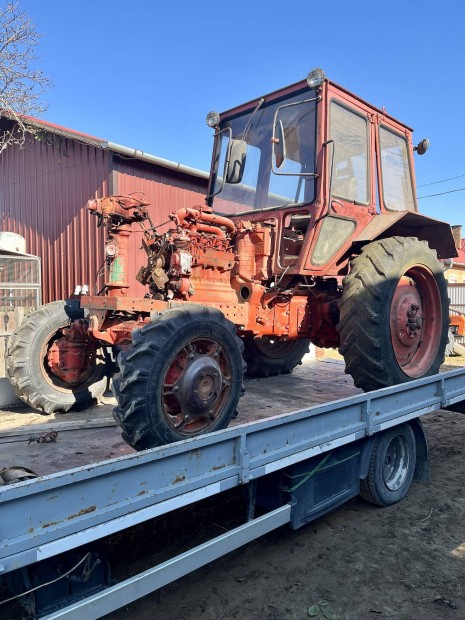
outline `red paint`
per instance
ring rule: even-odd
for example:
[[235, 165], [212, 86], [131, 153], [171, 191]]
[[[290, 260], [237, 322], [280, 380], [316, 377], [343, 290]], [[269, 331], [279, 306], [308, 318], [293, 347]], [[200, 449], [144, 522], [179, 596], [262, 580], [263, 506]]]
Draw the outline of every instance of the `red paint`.
[[441, 336], [441, 332], [438, 328], [442, 310], [439, 292], [435, 279], [430, 271], [422, 265], [415, 265], [400, 280], [396, 288], [391, 304], [391, 341], [397, 361], [405, 374], [412, 378], [421, 377], [426, 373], [433, 361], [436, 354]]

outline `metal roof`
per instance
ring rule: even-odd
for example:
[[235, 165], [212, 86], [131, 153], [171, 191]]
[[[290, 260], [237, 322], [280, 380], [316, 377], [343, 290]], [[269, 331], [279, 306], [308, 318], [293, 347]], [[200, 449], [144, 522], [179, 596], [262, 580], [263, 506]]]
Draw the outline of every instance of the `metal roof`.
[[147, 162], [183, 173], [206, 179], [209, 179], [209, 174], [204, 171], [159, 157], [135, 148], [128, 147], [100, 138], [71, 129], [43, 120], [32, 117], [20, 115], [16, 115], [3, 111], [1, 115], [14, 121], [19, 117], [24, 124], [39, 129], [83, 143], [111, 151], [126, 158], [132, 158]]

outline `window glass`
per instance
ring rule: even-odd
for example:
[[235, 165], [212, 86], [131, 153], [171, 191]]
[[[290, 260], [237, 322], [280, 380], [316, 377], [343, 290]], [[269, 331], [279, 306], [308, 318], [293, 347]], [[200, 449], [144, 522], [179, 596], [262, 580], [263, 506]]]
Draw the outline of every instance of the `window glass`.
[[368, 169], [368, 143], [367, 120], [333, 101], [330, 107], [330, 125], [331, 137], [334, 141], [334, 161], [332, 190], [335, 195], [350, 201], [367, 204], [369, 200]]
[[395, 211], [401, 211], [406, 210], [413, 211], [415, 210], [406, 140], [402, 137], [383, 127], [379, 127], [379, 132], [381, 156], [381, 165], [383, 192], [384, 204], [387, 209]]
[[[228, 214], [258, 209], [310, 204], [315, 199], [316, 131], [316, 97], [313, 91], [294, 94], [281, 101], [264, 102], [255, 113], [251, 110], [223, 122], [217, 138], [217, 146], [213, 176], [212, 193], [208, 202], [217, 212]], [[243, 176], [239, 184], [224, 182], [223, 176], [228, 144], [231, 138], [247, 141], [247, 146]], [[272, 156], [272, 139], [275, 115], [282, 126], [285, 148], [285, 158], [279, 168], [273, 167]]]
[[340, 249], [346, 240], [354, 231], [356, 227], [356, 223], [351, 220], [329, 216], [324, 219], [313, 254], [312, 259], [313, 264], [318, 265], [322, 265], [328, 262], [331, 257]]

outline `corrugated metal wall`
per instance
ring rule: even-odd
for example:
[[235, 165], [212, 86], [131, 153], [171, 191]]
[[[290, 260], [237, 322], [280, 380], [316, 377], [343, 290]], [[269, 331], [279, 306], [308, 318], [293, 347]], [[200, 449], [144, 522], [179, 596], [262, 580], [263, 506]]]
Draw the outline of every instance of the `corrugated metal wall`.
[[[114, 158], [113, 193], [126, 194], [138, 191], [144, 192], [145, 198], [150, 204], [149, 211], [155, 224], [160, 224], [167, 221], [169, 214], [182, 207], [191, 207], [204, 204], [208, 181], [199, 177], [191, 176], [137, 160], [126, 159], [116, 156]], [[142, 296], [147, 290], [134, 279], [141, 266], [145, 264], [146, 254], [141, 248], [142, 232], [135, 232], [130, 241], [130, 253], [129, 269], [131, 274], [129, 295]], [[138, 231], [138, 227], [134, 225], [133, 230]], [[167, 226], [159, 230], [166, 230]]]
[[73, 290], [76, 283], [89, 282], [90, 274], [95, 274], [102, 262], [103, 250], [102, 233], [96, 229], [95, 219], [86, 213], [85, 206], [89, 198], [103, 195], [107, 192], [110, 161], [110, 155], [101, 149], [56, 136], [46, 142], [28, 138], [24, 148], [8, 147], [0, 158], [0, 229], [18, 233], [26, 238], [27, 252], [42, 257], [43, 303], [67, 297]]
[[465, 312], [465, 283], [457, 283], [451, 284], [451, 282], [448, 286], [448, 292], [450, 300], [450, 304], [453, 308], [462, 312]]
[[[151, 205], [150, 210], [155, 223], [165, 222], [169, 213], [181, 207], [203, 204], [208, 181], [134, 159], [123, 159], [101, 148], [47, 133], [40, 141], [29, 137], [24, 148], [10, 147], [0, 157], [0, 229], [18, 233], [26, 238], [27, 252], [42, 257], [43, 303], [65, 298], [72, 293], [76, 284], [88, 284], [92, 293], [96, 284], [96, 275], [103, 262], [103, 248], [105, 231], [97, 228], [97, 219], [86, 211], [86, 203], [91, 198], [118, 193], [122, 194], [143, 191]], [[130, 284], [129, 295], [144, 295], [145, 289], [135, 281], [135, 275], [145, 260], [144, 252], [140, 248], [141, 233], [135, 233], [131, 239]], [[98, 290], [103, 282], [103, 276], [96, 285]]]

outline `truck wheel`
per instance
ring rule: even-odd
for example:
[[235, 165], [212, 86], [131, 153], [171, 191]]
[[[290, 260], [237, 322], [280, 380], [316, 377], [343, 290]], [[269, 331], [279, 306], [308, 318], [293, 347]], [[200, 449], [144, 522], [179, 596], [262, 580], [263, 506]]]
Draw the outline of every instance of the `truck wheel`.
[[373, 242], [364, 247], [361, 254], [352, 261], [350, 273], [343, 279], [343, 293], [339, 303], [340, 321], [337, 328], [340, 334], [340, 352], [345, 360], [347, 373], [353, 377], [355, 386], [367, 391], [402, 383], [437, 373], [444, 358], [444, 353], [448, 338], [448, 305], [447, 284], [435, 252], [429, 248], [426, 242], [413, 238], [394, 237]]
[[283, 341], [269, 337], [258, 338], [248, 337], [243, 338], [244, 344], [244, 358], [247, 364], [247, 374], [252, 377], [265, 377], [291, 373], [294, 368], [300, 363], [304, 355], [309, 351], [310, 339], [303, 339], [288, 341]]
[[235, 327], [219, 310], [199, 305], [191, 304], [162, 313], [149, 324], [134, 332], [131, 347], [118, 356], [120, 376], [113, 381], [113, 389], [119, 405], [113, 411], [114, 417], [123, 429], [122, 438], [137, 451], [170, 443], [225, 428], [236, 414], [237, 403], [243, 392], [243, 377], [245, 366], [242, 356], [243, 343], [236, 335]]
[[367, 501], [380, 506], [388, 506], [397, 502], [404, 498], [408, 491], [412, 482], [416, 463], [416, 446], [414, 433], [410, 425], [406, 424], [383, 432], [376, 439], [371, 454], [367, 478], [361, 481], [360, 495]]
[[46, 414], [57, 412], [66, 412], [72, 409], [81, 409], [88, 406], [105, 391], [107, 383], [106, 368], [103, 358], [97, 355], [93, 358], [81, 382], [74, 384], [67, 384], [52, 373], [47, 361], [47, 354], [51, 344], [63, 336], [61, 330], [70, 325], [70, 318], [65, 309], [68, 305], [63, 300], [43, 305], [36, 311], [26, 316], [19, 328], [10, 336], [7, 361], [7, 372], [17, 395], [30, 406]]

